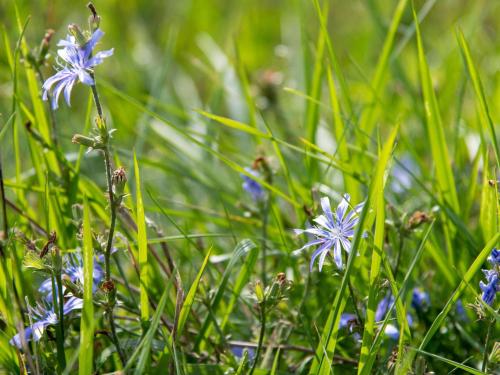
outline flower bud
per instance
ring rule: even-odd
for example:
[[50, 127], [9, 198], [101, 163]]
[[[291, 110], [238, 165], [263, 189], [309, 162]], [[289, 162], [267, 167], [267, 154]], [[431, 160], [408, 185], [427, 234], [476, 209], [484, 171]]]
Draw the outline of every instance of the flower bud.
[[54, 33], [54, 30], [50, 29], [48, 29], [45, 34], [43, 39], [42, 40], [39, 49], [38, 58], [38, 62], [41, 66], [43, 64], [47, 55], [49, 50], [50, 40], [51, 40]]
[[76, 41], [80, 46], [84, 46], [87, 42], [87, 40], [78, 26], [79, 25], [74, 24], [70, 24], [68, 27], [68, 30], [71, 35], [75, 37]]
[[92, 33], [99, 28], [100, 22], [100, 17], [97, 13], [96, 9], [93, 3], [89, 2], [87, 5], [92, 14], [88, 19], [89, 27]]
[[72, 143], [77, 144], [88, 147], [95, 148], [95, 140], [92, 138], [79, 134], [75, 134], [72, 138]]
[[121, 167], [114, 171], [112, 176], [113, 192], [114, 193], [116, 197], [121, 197], [124, 195], [125, 185], [126, 187], [127, 178], [125, 170], [123, 167]]

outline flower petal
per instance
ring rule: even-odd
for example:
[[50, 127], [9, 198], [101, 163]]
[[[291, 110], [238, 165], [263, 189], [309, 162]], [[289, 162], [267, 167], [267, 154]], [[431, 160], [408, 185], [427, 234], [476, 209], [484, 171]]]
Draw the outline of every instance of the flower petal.
[[334, 247], [334, 260], [338, 269], [342, 270], [343, 268], [342, 256], [341, 249], [340, 241], [337, 239], [336, 239]]
[[338, 222], [342, 222], [345, 214], [349, 206], [350, 196], [348, 193], [344, 194], [343, 198], [337, 207], [336, 216], [337, 214], [337, 220]]

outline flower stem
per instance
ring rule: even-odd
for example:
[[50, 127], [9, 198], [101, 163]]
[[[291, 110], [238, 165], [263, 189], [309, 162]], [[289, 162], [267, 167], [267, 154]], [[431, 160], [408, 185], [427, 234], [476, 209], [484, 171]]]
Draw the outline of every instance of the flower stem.
[[266, 300], [264, 299], [260, 304], [260, 315], [261, 325], [258, 344], [256, 350], [255, 356], [249, 375], [252, 375], [254, 372], [258, 363], [261, 350], [263, 346], [263, 342], [265, 333], [266, 321], [266, 313], [265, 308]]
[[56, 286], [56, 281], [57, 277], [54, 272], [52, 275], [52, 288], [53, 308], [55, 313], [57, 311], [58, 318], [58, 322], [56, 332], [57, 357], [59, 364], [59, 369], [58, 374], [62, 373], [66, 366], [66, 362], [64, 348], [63, 312], [63, 308], [61, 306], [61, 299], [59, 291]]
[[[109, 202], [111, 219], [105, 251], [104, 255], [105, 259], [105, 283], [112, 284], [110, 267], [111, 251], [116, 223], [117, 212], [117, 206], [113, 191], [112, 180], [112, 169], [109, 142], [109, 134], [106, 126], [96, 85], [95, 84], [91, 86], [94, 101], [99, 119], [99, 126], [104, 128], [100, 129], [104, 145], [103, 151], [107, 186], [107, 190], [109, 198]], [[114, 292], [108, 292], [108, 296], [112, 296], [106, 308], [106, 312], [108, 316], [108, 320], [111, 332], [111, 337], [120, 358], [122, 365], [125, 366], [126, 362], [125, 356], [122, 350], [116, 333], [116, 329], [113, 312], [115, 296]], [[91, 77], [95, 80], [93, 73]]]
[[486, 373], [488, 368], [488, 349], [491, 333], [492, 326], [494, 326], [496, 321], [496, 319], [491, 319], [489, 324], [485, 341], [484, 351], [483, 356], [482, 371]]

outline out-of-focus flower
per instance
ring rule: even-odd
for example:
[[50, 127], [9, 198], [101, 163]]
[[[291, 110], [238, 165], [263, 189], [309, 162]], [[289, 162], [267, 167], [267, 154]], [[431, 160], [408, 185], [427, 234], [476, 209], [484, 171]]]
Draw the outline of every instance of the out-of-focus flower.
[[[260, 183], [259, 183], [250, 177], [246, 175], [242, 174], [242, 177], [244, 181], [242, 185], [245, 191], [246, 191], [251, 195], [252, 199], [256, 202], [262, 201], [266, 197], [266, 192]], [[244, 170], [257, 178], [261, 178], [260, 174], [257, 170], [248, 167]]]
[[64, 62], [56, 61], [60, 69], [57, 73], [46, 80], [43, 85], [43, 100], [48, 100], [48, 94], [52, 89], [52, 108], [57, 109], [60, 94], [64, 91], [64, 97], [69, 107], [70, 99], [71, 91], [75, 83], [79, 81], [87, 85], [94, 85], [94, 81], [91, 75], [93, 68], [103, 62], [103, 60], [113, 54], [113, 49], [99, 52], [92, 56], [93, 49], [104, 34], [99, 28], [92, 35], [90, 39], [83, 45], [78, 44], [75, 36], [68, 35], [66, 39], [59, 41], [58, 46], [63, 48], [58, 50], [58, 55]]
[[[389, 294], [381, 300], [377, 306], [375, 314], [375, 321], [379, 322], [384, 320], [387, 314], [392, 308], [395, 302], [395, 297], [391, 294]], [[395, 340], [399, 338], [399, 330], [395, 325], [391, 324], [387, 324], [385, 328], [384, 333], [390, 338]], [[406, 316], [407, 321], [410, 326], [414, 325], [413, 324], [413, 319], [412, 315], [408, 313]]]
[[343, 269], [342, 255], [341, 251], [342, 247], [348, 254], [351, 249], [351, 240], [354, 235], [355, 228], [359, 220], [358, 215], [362, 208], [364, 203], [359, 204], [349, 211], [349, 204], [350, 198], [349, 194], [345, 194], [335, 213], [332, 213], [330, 202], [327, 196], [321, 199], [321, 204], [324, 215], [321, 215], [313, 220], [319, 225], [306, 229], [295, 229], [295, 234], [312, 234], [315, 238], [303, 246], [300, 250], [313, 246], [319, 246], [313, 253], [310, 264], [311, 271], [315, 260], [320, 255], [319, 264], [319, 271], [321, 271], [327, 254], [333, 249], [333, 255], [335, 263], [339, 269]]
[[[30, 307], [30, 313], [34, 321], [33, 325], [29, 326], [24, 329], [24, 338], [27, 343], [29, 340], [39, 341], [48, 326], [57, 324], [59, 321], [58, 317], [54, 310], [53, 306], [46, 307], [39, 305], [34, 308]], [[71, 297], [64, 303], [63, 314], [67, 315], [73, 311], [83, 307], [83, 300], [73, 297]], [[17, 333], [9, 342], [10, 344], [20, 349], [22, 349], [21, 333]]]
[[412, 299], [411, 306], [417, 310], [423, 310], [430, 306], [430, 298], [429, 293], [425, 291], [421, 288], [414, 288], [412, 294]]

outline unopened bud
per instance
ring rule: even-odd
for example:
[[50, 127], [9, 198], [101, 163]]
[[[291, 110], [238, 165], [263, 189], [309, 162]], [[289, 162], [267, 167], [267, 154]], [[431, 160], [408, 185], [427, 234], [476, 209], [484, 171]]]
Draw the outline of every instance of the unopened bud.
[[424, 223], [432, 221], [432, 217], [428, 214], [424, 212], [420, 211], [416, 211], [410, 218], [408, 222], [408, 229], [412, 230]]
[[80, 144], [80, 145], [92, 148], [97, 148], [96, 145], [95, 139], [83, 135], [77, 134], [75, 134], [72, 138], [72, 143], [76, 144]]
[[78, 26], [79, 25], [74, 24], [70, 24], [68, 27], [68, 29], [69, 33], [75, 37], [77, 44], [78, 44], [82, 47], [83, 46], [87, 43], [87, 40]]
[[260, 303], [264, 302], [264, 292], [262, 283], [258, 280], [255, 283], [255, 289], [254, 287], [256, 297], [258, 302]]
[[50, 29], [48, 29], [45, 34], [43, 39], [42, 40], [39, 48], [38, 61], [39, 64], [43, 64], [47, 55], [49, 50], [50, 42], [54, 33], [54, 30]]
[[89, 21], [89, 27], [92, 33], [93, 32], [99, 28], [100, 22], [100, 17], [97, 13], [96, 9], [92, 2], [88, 2], [87, 6], [93, 15], [89, 16], [88, 23]]
[[112, 178], [113, 188], [113, 192], [115, 196], [120, 197], [124, 195], [124, 191], [126, 186], [127, 178], [125, 170], [123, 167], [119, 168], [113, 172]]

